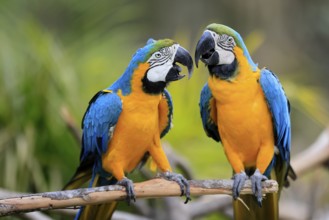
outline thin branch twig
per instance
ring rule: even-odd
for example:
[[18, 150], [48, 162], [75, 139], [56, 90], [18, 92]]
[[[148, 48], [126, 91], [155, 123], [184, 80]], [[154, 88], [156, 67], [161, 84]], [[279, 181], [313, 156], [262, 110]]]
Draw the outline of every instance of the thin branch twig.
[[79, 145], [80, 147], [81, 143], [81, 133], [79, 128], [74, 120], [74, 119], [67, 107], [64, 105], [63, 105], [60, 110], [60, 114], [68, 129], [71, 133], [76, 141]]
[[[126, 195], [125, 190], [122, 186], [114, 185], [101, 187], [72, 190], [23, 195], [18, 197], [10, 198], [0, 200], [0, 216], [4, 216], [14, 214], [39, 210], [48, 210], [69, 207], [76, 207], [91, 204], [98, 204], [125, 199]], [[134, 184], [136, 198], [153, 198], [173, 196], [180, 196], [181, 192], [179, 186], [174, 182], [158, 178], [147, 181]], [[191, 195], [195, 195], [226, 194], [231, 195], [233, 182], [232, 180], [190, 180], [191, 190]], [[276, 193], [278, 189], [278, 185], [276, 181], [273, 180], [263, 181], [263, 193]], [[250, 181], [246, 181], [244, 188], [241, 190], [241, 194], [250, 194], [252, 193]]]

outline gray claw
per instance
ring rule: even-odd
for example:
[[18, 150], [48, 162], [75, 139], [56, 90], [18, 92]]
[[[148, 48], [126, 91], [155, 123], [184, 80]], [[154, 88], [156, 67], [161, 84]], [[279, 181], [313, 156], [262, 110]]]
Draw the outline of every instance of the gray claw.
[[125, 177], [123, 179], [117, 182], [117, 185], [125, 186], [127, 195], [126, 200], [129, 206], [131, 201], [131, 200], [136, 201], [134, 189], [133, 182], [129, 179]]
[[245, 181], [249, 178], [248, 177], [244, 171], [243, 172], [235, 174], [234, 173], [233, 180], [234, 180], [233, 185], [232, 192], [234, 200], [236, 200], [239, 196], [241, 190], [244, 185]]
[[160, 176], [167, 180], [176, 182], [180, 187], [181, 192], [181, 196], [183, 196], [185, 193], [186, 199], [184, 203], [186, 204], [187, 202], [191, 200], [190, 195], [190, 187], [189, 183], [186, 178], [182, 175], [167, 171], [160, 174]]
[[261, 208], [262, 204], [262, 186], [261, 182], [268, 179], [265, 175], [262, 175], [258, 169], [256, 169], [253, 175], [250, 177], [252, 186], [252, 191], [255, 196], [256, 196], [258, 204]]

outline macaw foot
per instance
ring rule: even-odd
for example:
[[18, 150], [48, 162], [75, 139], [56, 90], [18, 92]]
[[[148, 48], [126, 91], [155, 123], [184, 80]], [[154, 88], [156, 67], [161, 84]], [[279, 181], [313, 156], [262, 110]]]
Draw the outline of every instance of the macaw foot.
[[262, 175], [258, 169], [256, 169], [253, 175], [250, 177], [252, 186], [252, 191], [255, 196], [256, 196], [258, 204], [261, 208], [262, 204], [262, 186], [261, 182], [268, 179], [265, 175]]
[[160, 176], [167, 180], [176, 182], [180, 187], [181, 191], [181, 195], [182, 197], [185, 193], [186, 198], [185, 205], [189, 201], [191, 200], [190, 195], [190, 186], [187, 180], [183, 175], [174, 173], [172, 172], [167, 171], [160, 174]]
[[136, 201], [134, 190], [133, 182], [129, 179], [125, 177], [123, 179], [117, 182], [117, 185], [125, 186], [127, 195], [126, 200], [129, 206], [131, 201], [131, 200]]
[[239, 196], [241, 190], [244, 185], [245, 181], [249, 178], [248, 177], [244, 171], [236, 174], [234, 174], [233, 179], [234, 180], [233, 185], [232, 192], [234, 200], [236, 200]]

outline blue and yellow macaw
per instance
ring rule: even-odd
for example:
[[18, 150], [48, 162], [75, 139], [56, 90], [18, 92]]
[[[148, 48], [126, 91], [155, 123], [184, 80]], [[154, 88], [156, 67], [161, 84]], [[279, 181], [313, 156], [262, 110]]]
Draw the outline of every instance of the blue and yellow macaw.
[[217, 141], [222, 143], [226, 156], [234, 171], [233, 180], [233, 198], [236, 200], [246, 180], [250, 177], [252, 184], [252, 190], [257, 199], [257, 203], [252, 195], [242, 197], [251, 211], [246, 210], [238, 200], [234, 202], [235, 219], [278, 219], [278, 201], [279, 195], [270, 195], [262, 202], [262, 192], [261, 182], [269, 178], [278, 180], [280, 188], [289, 185], [288, 176], [296, 180], [296, 176], [290, 164], [290, 141], [291, 137], [290, 112], [289, 102], [276, 75], [266, 68], [260, 69], [252, 60], [241, 36], [234, 30], [229, 27], [218, 24], [211, 24], [206, 29], [197, 44], [195, 54], [195, 61], [197, 66], [199, 60], [205, 63], [210, 74], [208, 80], [201, 92], [200, 105], [201, 115], [204, 129], [207, 135]]
[[[181, 79], [185, 75], [180, 75], [181, 67], [177, 63], [187, 66], [190, 77], [193, 70], [193, 61], [188, 51], [172, 40], [166, 39], [157, 41], [150, 39], [144, 47], [137, 50], [123, 75], [108, 88], [98, 92], [90, 101], [82, 122], [83, 133], [82, 142], [82, 149], [80, 157], [80, 165], [71, 180], [64, 189], [72, 189], [80, 187], [86, 182], [90, 180], [90, 187], [114, 184], [119, 184], [126, 188], [128, 202], [135, 199], [132, 181], [126, 177], [126, 173], [133, 171], [139, 164], [144, 163], [150, 155], [162, 173], [161, 177], [177, 182], [181, 189], [183, 195], [185, 191], [186, 201], [190, 200], [188, 181], [180, 174], [173, 173], [167, 158], [161, 146], [160, 139], [167, 134], [171, 126], [173, 110], [172, 100], [169, 92], [165, 89], [169, 82]], [[75, 219], [110, 219], [116, 206], [116, 202], [93, 206], [89, 205], [80, 209]]]

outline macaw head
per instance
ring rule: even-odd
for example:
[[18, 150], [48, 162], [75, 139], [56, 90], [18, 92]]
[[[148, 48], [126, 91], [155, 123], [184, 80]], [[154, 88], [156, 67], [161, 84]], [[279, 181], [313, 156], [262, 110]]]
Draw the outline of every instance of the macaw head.
[[193, 69], [193, 62], [192, 58], [187, 50], [182, 47], [177, 43], [169, 39], [157, 40], [149, 39], [144, 47], [139, 49], [134, 55], [133, 60], [137, 61], [136, 65], [146, 65], [147, 69], [143, 72], [141, 77], [143, 90], [148, 93], [156, 94], [161, 93], [168, 83], [174, 81], [182, 79], [186, 75], [181, 75], [182, 68], [176, 64], [180, 64], [187, 67], [189, 77], [191, 76]]
[[227, 26], [219, 24], [210, 24], [206, 29], [197, 44], [195, 54], [195, 58], [196, 66], [198, 66], [198, 61], [200, 60], [205, 63], [208, 67], [209, 73], [218, 77], [222, 79], [228, 79], [232, 77], [236, 74], [239, 63], [243, 60], [247, 61], [250, 68], [254, 71], [257, 69], [257, 65], [253, 62], [245, 45], [239, 33]]

